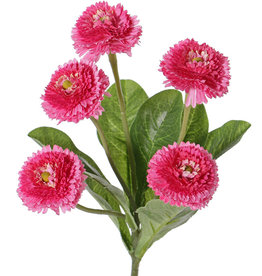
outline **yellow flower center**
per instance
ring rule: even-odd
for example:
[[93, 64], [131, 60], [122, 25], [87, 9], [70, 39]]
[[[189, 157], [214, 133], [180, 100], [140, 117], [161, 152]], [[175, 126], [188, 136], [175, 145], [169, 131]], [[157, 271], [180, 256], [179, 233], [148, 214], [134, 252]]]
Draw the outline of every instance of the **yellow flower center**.
[[191, 166], [187, 165], [186, 166], [184, 170], [184, 171], [188, 171], [188, 172], [192, 173], [193, 169]]
[[97, 10], [96, 14], [92, 16], [94, 17], [93, 18], [95, 22], [99, 20], [100, 20], [103, 24], [105, 20], [110, 20], [110, 17], [102, 10]]
[[105, 15], [101, 17], [100, 16], [99, 20], [104, 23], [105, 20], [110, 20], [109, 16]]
[[44, 171], [41, 175], [42, 180], [47, 183], [48, 181], [49, 183], [49, 179], [50, 173], [46, 171]]
[[203, 61], [202, 57], [196, 57], [191, 60], [194, 61], [201, 62], [199, 61], [203, 62]]
[[73, 85], [72, 82], [68, 81], [70, 80], [65, 80], [62, 85], [64, 89], [68, 89], [69, 88]]

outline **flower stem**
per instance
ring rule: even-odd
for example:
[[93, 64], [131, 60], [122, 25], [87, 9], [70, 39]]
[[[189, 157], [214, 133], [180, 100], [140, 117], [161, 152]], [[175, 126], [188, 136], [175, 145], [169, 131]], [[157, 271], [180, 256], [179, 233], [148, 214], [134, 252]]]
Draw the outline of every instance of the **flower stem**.
[[97, 130], [107, 157], [110, 164], [122, 187], [128, 198], [129, 198], [130, 204], [133, 210], [137, 209], [136, 208], [136, 204], [134, 199], [128, 187], [123, 179], [120, 174], [110, 154], [107, 142], [103, 131], [99, 123], [99, 121], [92, 117], [90, 117], [91, 120], [95, 126]]
[[125, 215], [119, 212], [115, 211], [106, 210], [94, 209], [88, 208], [83, 206], [79, 204], [77, 204], [76, 207], [78, 209], [85, 212], [96, 214], [107, 215], [111, 216], [115, 216], [120, 217], [125, 219]]
[[[182, 122], [180, 134], [177, 142], [179, 144], [183, 141], [186, 135], [188, 121], [191, 109], [191, 105], [190, 104], [187, 108], [186, 105], [186, 104], [184, 104], [183, 120]], [[187, 95], [186, 93], [185, 99], [185, 103], [186, 103]]]
[[132, 232], [132, 245], [134, 250], [131, 255], [132, 261], [132, 265], [131, 276], [138, 276], [139, 265], [141, 260], [135, 256], [135, 252], [138, 242], [140, 234], [140, 229], [135, 230], [137, 231]]
[[131, 169], [132, 186], [132, 190], [134, 197], [135, 197], [137, 189], [136, 178], [136, 173], [135, 160], [132, 145], [131, 139], [128, 126], [126, 115], [126, 108], [120, 80], [118, 71], [117, 60], [116, 54], [111, 54], [110, 52], [109, 56], [109, 59], [113, 73], [115, 80], [118, 98], [120, 109], [121, 116], [124, 134], [125, 134], [127, 150]]
[[136, 258], [137, 257], [132, 257], [132, 265], [131, 276], [138, 276], [139, 269], [140, 259]]

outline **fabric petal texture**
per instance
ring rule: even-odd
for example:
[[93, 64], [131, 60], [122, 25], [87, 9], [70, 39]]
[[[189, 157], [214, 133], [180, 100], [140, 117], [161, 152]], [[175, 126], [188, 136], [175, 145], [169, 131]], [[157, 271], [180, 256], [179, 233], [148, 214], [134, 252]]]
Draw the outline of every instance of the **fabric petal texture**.
[[186, 102], [186, 106], [192, 105], [194, 107], [198, 104], [207, 103], [207, 97], [212, 98], [221, 97], [228, 92], [228, 87], [230, 78], [230, 70], [228, 58], [206, 44], [207, 43], [200, 44], [193, 39], [187, 39], [172, 46], [164, 56], [160, 64], [160, 70], [167, 79], [164, 83], [168, 86], [172, 86], [180, 90], [184, 91], [188, 94]]
[[157, 151], [149, 162], [149, 168], [147, 178], [148, 186], [154, 190], [155, 194], [159, 196], [161, 200], [172, 205], [189, 207], [193, 210], [200, 209], [206, 206], [211, 199], [218, 186], [218, 181], [217, 166], [215, 160], [212, 159], [212, 155], [199, 145], [187, 142], [187, 143], [182, 142], [178, 145], [175, 141], [174, 145], [169, 145]]
[[84, 174], [84, 167], [77, 155], [67, 149], [63, 150], [61, 147], [54, 145], [53, 150], [49, 145], [44, 147], [27, 160], [19, 173], [19, 186], [17, 190], [19, 196], [28, 209], [39, 213], [41, 212], [46, 213], [48, 209], [52, 209], [56, 214], [60, 214], [60, 209], [64, 212], [70, 210], [76, 206], [85, 187], [85, 179], [87, 178]]
[[114, 54], [119, 53], [125, 53], [131, 56], [131, 48], [137, 44], [142, 33], [142, 28], [138, 24], [137, 16], [130, 16], [121, 4], [114, 6], [109, 6], [107, 2], [99, 2], [88, 7], [78, 19], [75, 26], [72, 31], [72, 37], [76, 51], [80, 56], [84, 56], [84, 60], [98, 61], [101, 55], [110, 53]]
[[86, 63], [83, 61], [79, 62], [76, 60], [72, 60], [62, 66], [59, 66], [58, 70], [52, 75], [51, 80], [45, 90], [45, 94], [40, 97], [43, 101], [42, 106], [45, 111], [50, 118], [59, 120], [59, 124], [63, 121], [74, 122], [76, 123], [85, 118], [90, 118], [91, 116], [97, 119], [102, 113], [103, 109], [101, 103], [105, 95], [111, 96], [105, 91], [109, 84], [109, 79], [102, 70], [98, 70], [97, 66], [92, 63]]

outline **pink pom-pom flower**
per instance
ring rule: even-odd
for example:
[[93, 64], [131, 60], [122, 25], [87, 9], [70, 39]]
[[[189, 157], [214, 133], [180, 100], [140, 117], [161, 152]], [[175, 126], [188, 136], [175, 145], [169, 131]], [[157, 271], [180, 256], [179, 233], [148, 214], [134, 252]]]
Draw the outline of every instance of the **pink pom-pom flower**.
[[185, 91], [188, 94], [186, 102], [186, 106], [192, 105], [194, 107], [198, 104], [207, 103], [207, 98], [220, 97], [227, 93], [230, 78], [228, 58], [206, 44], [200, 44], [194, 40], [186, 39], [173, 46], [164, 56], [160, 64], [160, 69], [167, 79], [164, 83], [168, 86], [172, 86], [177, 89]]
[[194, 144], [181, 142], [179, 145], [175, 142], [173, 145], [169, 145], [157, 151], [149, 162], [149, 168], [147, 178], [148, 186], [154, 190], [156, 195], [160, 196], [161, 200], [172, 205], [189, 207], [193, 210], [199, 209], [206, 206], [211, 199], [218, 185], [217, 165], [211, 154], [207, 152], [204, 148]]
[[85, 55], [84, 59], [98, 61], [101, 55], [106, 54], [126, 53], [131, 57], [131, 48], [139, 42], [139, 37], [141, 36], [142, 30], [141, 26], [138, 26], [138, 21], [136, 16], [130, 16], [121, 4], [114, 6], [109, 6], [107, 2], [100, 2], [87, 8], [79, 18], [72, 32], [72, 38], [74, 41], [74, 47], [77, 53], [81, 56]]
[[76, 123], [80, 120], [91, 117], [98, 119], [98, 116], [101, 115], [104, 110], [101, 105], [104, 95], [110, 96], [111, 95], [105, 91], [109, 84], [109, 79], [102, 70], [98, 70], [97, 66], [91, 63], [88, 64], [83, 61], [79, 62], [77, 60], [73, 60], [59, 67], [57, 71], [52, 75], [51, 80], [45, 90], [45, 94], [40, 98], [43, 100], [42, 107], [50, 118], [59, 120], [59, 124], [63, 121], [74, 122]]
[[83, 164], [80, 160], [77, 155], [67, 149], [64, 150], [60, 147], [54, 144], [53, 151], [48, 144], [27, 160], [19, 173], [19, 186], [17, 190], [19, 196], [28, 209], [33, 211], [46, 213], [49, 208], [59, 214], [60, 207], [63, 212], [64, 212], [76, 206], [80, 198], [82, 192], [86, 186], [85, 181], [86, 177], [84, 174], [85, 170]]

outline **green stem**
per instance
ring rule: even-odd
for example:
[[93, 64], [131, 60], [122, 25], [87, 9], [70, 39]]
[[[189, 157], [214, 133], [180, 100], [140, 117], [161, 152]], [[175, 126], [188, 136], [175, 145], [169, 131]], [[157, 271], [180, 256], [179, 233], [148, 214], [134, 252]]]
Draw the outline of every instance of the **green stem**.
[[106, 210], [94, 209], [88, 208], [83, 206], [79, 204], [78, 205], [77, 203], [76, 208], [82, 211], [94, 214], [99, 214], [104, 215], [115, 216], [120, 217], [125, 219], [125, 215], [119, 212], [115, 211]]
[[132, 242], [133, 250], [134, 250], [131, 254], [132, 261], [132, 265], [131, 276], [138, 276], [139, 266], [141, 259], [137, 258], [135, 255], [135, 250], [136, 250], [139, 239], [140, 233], [140, 229], [135, 230], [137, 231], [132, 232]]
[[134, 199], [128, 187], [123, 179], [120, 174], [110, 154], [110, 153], [106, 139], [103, 131], [99, 123], [99, 121], [92, 117], [90, 117], [91, 120], [95, 126], [97, 130], [107, 157], [110, 164], [122, 187], [127, 196], [128, 197], [133, 210], [137, 209], [136, 208], [136, 204]]
[[137, 257], [132, 257], [132, 265], [131, 276], [138, 276], [139, 269], [140, 259], [136, 258]]
[[[190, 113], [191, 107], [191, 106], [190, 104], [187, 108], [185, 104], [184, 105], [183, 120], [182, 122], [180, 134], [177, 142], [179, 144], [183, 141], [186, 135], [188, 121]], [[187, 95], [186, 93], [185, 101], [186, 103]]]
[[126, 143], [129, 160], [130, 165], [131, 169], [132, 186], [134, 197], [135, 197], [137, 189], [136, 178], [136, 173], [135, 160], [132, 145], [131, 139], [128, 126], [126, 115], [126, 108], [120, 80], [118, 71], [117, 60], [116, 54], [111, 54], [110, 52], [109, 57], [109, 59], [113, 73], [115, 80], [119, 104], [123, 128], [126, 140]]

